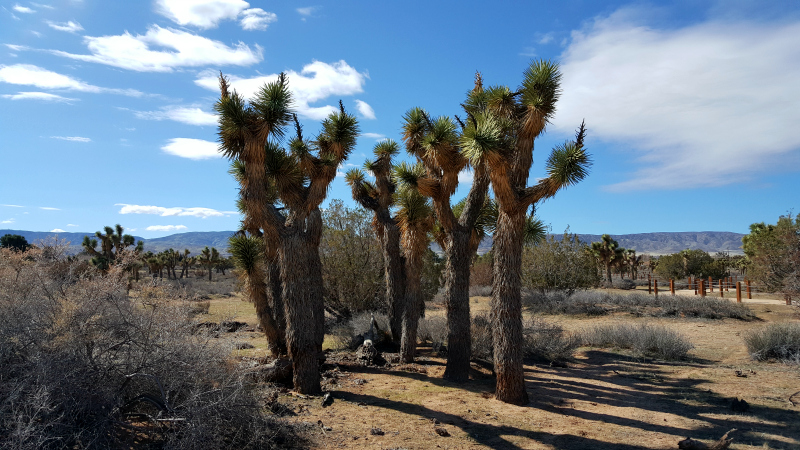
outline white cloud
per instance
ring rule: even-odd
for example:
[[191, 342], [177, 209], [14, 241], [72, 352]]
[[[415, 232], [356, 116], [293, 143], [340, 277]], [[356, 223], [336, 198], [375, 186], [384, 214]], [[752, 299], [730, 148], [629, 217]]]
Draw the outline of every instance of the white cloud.
[[386, 139], [386, 136], [382, 134], [376, 133], [372, 133], [366, 132], [368, 133], [361, 133], [360, 136], [367, 138], [373, 139], [380, 140]]
[[311, 7], [305, 7], [297, 8], [296, 11], [302, 16], [302, 20], [305, 21], [307, 17], [309, 17], [319, 8], [314, 6], [309, 6]]
[[67, 224], [67, 227], [78, 227], [78, 225], [72, 224]]
[[169, 140], [169, 143], [162, 147], [162, 150], [170, 154], [181, 157], [196, 160], [215, 158], [222, 156], [218, 151], [218, 143], [198, 139], [186, 138], [174, 138]]
[[800, 119], [800, 48], [797, 44], [800, 22], [707, 22], [678, 29], [658, 29], [642, 25], [630, 11], [621, 10], [607, 18], [598, 19], [586, 29], [573, 33], [572, 40], [562, 57], [563, 94], [553, 126], [562, 133], [572, 133], [585, 117], [590, 140], [599, 139], [634, 149], [640, 169], [612, 186], [611, 190], [689, 188], [701, 186], [716, 186], [751, 179], [757, 174], [787, 166], [792, 153], [800, 149], [800, 135], [794, 130]]
[[53, 207], [39, 207], [39, 209], [53, 211], [60, 211], [61, 209]]
[[471, 170], [467, 169], [461, 171], [458, 175], [458, 179], [459, 183], [472, 184], [474, 180], [474, 174]]
[[84, 40], [91, 54], [74, 54], [62, 51], [52, 50], [53, 54], [79, 60], [103, 64], [135, 71], [148, 72], [171, 72], [174, 68], [188, 67], [232, 65], [247, 66], [263, 60], [262, 48], [255, 44], [255, 51], [241, 41], [233, 47], [186, 31], [169, 28], [162, 28], [155, 25], [150, 27], [145, 35], [133, 35], [127, 32], [121, 35], [93, 37], [85, 37]]
[[143, 205], [121, 204], [121, 203], [114, 206], [122, 206], [119, 212], [121, 214], [148, 214], [157, 215], [165, 217], [174, 216], [188, 216], [202, 218], [217, 217], [221, 217], [238, 214], [236, 211], [219, 211], [211, 208], [195, 207], [164, 207], [148, 205]]
[[157, 111], [133, 111], [136, 117], [140, 119], [151, 120], [171, 120], [191, 125], [206, 126], [217, 126], [217, 115], [206, 112], [197, 107], [169, 106]]
[[48, 9], [52, 10], [55, 9], [54, 7], [50, 5], [32, 2], [30, 4], [36, 7], [44, 9]]
[[25, 206], [10, 204], [0, 204], [0, 206], [6, 207], [10, 207], [21, 208]]
[[13, 65], [0, 65], [0, 82], [19, 85], [28, 85], [43, 89], [61, 89], [93, 93], [112, 93], [126, 95], [136, 97], [143, 95], [140, 91], [129, 89], [118, 89], [104, 88], [88, 84], [79, 80], [34, 65], [24, 64], [17, 64]]
[[59, 228], [55, 228], [55, 229], [49, 231], [52, 233], [62, 233], [67, 232], [64, 230]]
[[84, 30], [84, 29], [79, 23], [71, 21], [63, 22], [54, 22], [49, 20], [45, 23], [50, 27], [59, 31], [63, 31], [73, 33]]
[[91, 140], [91, 139], [86, 137], [70, 136], [50, 136], [51, 139], [57, 139], [66, 141], [87, 143], [92, 141]]
[[376, 119], [375, 113], [372, 107], [367, 103], [361, 100], [355, 100], [356, 104], [356, 108], [363, 118], [370, 120]]
[[242, 12], [250, 6], [248, 2], [241, 0], [157, 0], [156, 5], [156, 12], [183, 26], [190, 25], [203, 29], [215, 28], [221, 20], [234, 20]]
[[187, 227], [183, 225], [155, 225], [153, 226], [149, 226], [145, 229], [148, 231], [172, 231], [183, 230], [187, 229]]
[[78, 99], [73, 98], [69, 98], [54, 94], [42, 92], [19, 92], [16, 94], [6, 94], [1, 97], [14, 100], [38, 100], [47, 101], [62, 102], [77, 101]]
[[37, 12], [36, 11], [30, 8], [22, 6], [18, 4], [16, 4], [11, 8], [17, 12], [21, 13], [30, 14]]
[[9, 218], [11, 219], [4, 220], [0, 222], [0, 224], [11, 224], [15, 223], [15, 219], [13, 218]]
[[549, 43], [553, 41], [554, 37], [553, 33], [546, 33], [539, 38], [537, 42], [542, 45], [548, 44]]
[[[316, 61], [304, 66], [301, 72], [287, 71], [289, 87], [293, 94], [295, 103], [295, 108], [299, 115], [310, 119], [321, 120], [338, 109], [332, 105], [318, 106], [310, 106], [310, 104], [333, 96], [344, 96], [357, 94], [363, 92], [363, 86], [367, 77], [342, 60], [332, 64]], [[231, 87], [247, 98], [251, 98], [256, 91], [266, 83], [276, 80], [278, 75], [273, 74], [251, 78], [241, 78], [230, 75]], [[195, 82], [199, 86], [215, 91], [219, 89], [217, 73], [208, 71], [203, 73]]]
[[277, 21], [277, 15], [274, 13], [265, 11], [260, 8], [252, 8], [243, 11], [240, 23], [241, 27], [245, 30], [251, 31], [254, 30], [266, 30], [269, 24]]
[[21, 45], [11, 44], [4, 44], [5, 46], [14, 51], [25, 51], [30, 49], [30, 47]]

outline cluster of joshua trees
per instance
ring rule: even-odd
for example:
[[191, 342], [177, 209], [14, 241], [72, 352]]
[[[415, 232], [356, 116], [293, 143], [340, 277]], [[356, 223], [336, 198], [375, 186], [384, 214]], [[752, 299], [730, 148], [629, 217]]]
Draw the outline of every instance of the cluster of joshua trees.
[[[402, 360], [413, 361], [416, 348], [417, 321], [423, 306], [420, 293], [421, 258], [431, 238], [439, 242], [447, 259], [444, 274], [448, 331], [448, 358], [445, 378], [461, 382], [468, 381], [470, 357], [469, 269], [481, 238], [492, 232], [494, 240], [493, 292], [491, 306], [497, 399], [510, 403], [527, 404], [522, 362], [521, 257], [526, 232], [540, 229], [530, 209], [586, 176], [591, 162], [584, 147], [585, 127], [581, 123], [574, 139], [554, 148], [545, 162], [546, 176], [528, 185], [534, 142], [554, 114], [560, 91], [560, 69], [549, 61], [533, 61], [516, 90], [503, 86], [485, 87], [479, 73], [462, 106], [464, 116], [433, 116], [421, 108], [411, 108], [402, 119], [402, 143], [412, 162], [395, 162], [402, 145], [388, 139], [374, 146], [374, 159], [365, 162], [363, 170], [351, 170], [345, 175], [355, 201], [374, 213], [373, 225], [383, 250], [391, 338], [400, 346]], [[324, 120], [316, 138], [307, 139], [293, 111], [288, 78], [282, 74], [247, 100], [231, 89], [228, 80], [220, 74], [220, 98], [214, 107], [219, 115], [220, 151], [231, 160], [231, 173], [240, 185], [238, 205], [243, 214], [240, 232], [229, 241], [233, 260], [246, 276], [247, 295], [255, 306], [273, 356], [287, 355], [292, 361], [294, 389], [310, 395], [321, 391], [319, 369], [324, 331], [323, 286], [319, 247], [322, 225], [320, 208], [338, 168], [353, 150], [360, 130], [356, 119], [341, 106]], [[452, 202], [463, 170], [472, 170], [474, 180], [465, 199]]]
[[617, 241], [607, 234], [601, 235], [601, 241], [592, 243], [590, 249], [591, 253], [605, 270], [606, 281], [612, 282], [611, 273], [613, 267], [623, 278], [627, 273], [632, 278], [636, 278], [639, 268], [643, 261], [643, 255], [636, 255], [636, 251], [632, 249], [627, 249], [620, 247]]

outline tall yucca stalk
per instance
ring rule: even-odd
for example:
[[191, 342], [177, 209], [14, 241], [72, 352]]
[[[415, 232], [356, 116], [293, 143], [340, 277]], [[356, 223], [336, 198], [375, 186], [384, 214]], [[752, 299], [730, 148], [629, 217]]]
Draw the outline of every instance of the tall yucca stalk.
[[396, 184], [392, 177], [392, 158], [399, 153], [399, 145], [394, 140], [384, 140], [375, 145], [373, 151], [376, 159], [365, 162], [364, 168], [376, 178], [374, 183], [367, 181], [364, 172], [358, 169], [350, 169], [346, 175], [346, 181], [351, 188], [353, 198], [361, 205], [374, 212], [373, 225], [382, 247], [385, 271], [386, 299], [388, 304], [390, 328], [393, 341], [399, 344], [402, 334], [402, 322], [405, 297], [405, 283], [404, 262], [400, 248], [400, 233], [396, 220], [392, 215], [390, 208], [394, 205], [395, 199]]
[[[421, 163], [420, 169], [399, 166], [396, 172], [397, 181], [407, 188], [414, 189], [422, 195], [431, 198], [438, 223], [440, 241], [446, 256], [445, 277], [445, 301], [448, 325], [448, 358], [444, 377], [460, 383], [469, 379], [471, 344], [469, 293], [469, 270], [474, 252], [470, 244], [473, 237], [473, 230], [478, 220], [485, 201], [489, 182], [484, 158], [469, 158], [469, 152], [462, 140], [464, 134], [473, 133], [477, 146], [492, 138], [482, 129], [475, 129], [470, 110], [466, 107], [469, 118], [467, 126], [459, 126], [448, 117], [431, 118], [427, 112], [420, 108], [412, 108], [404, 115], [403, 138], [407, 152]], [[450, 200], [458, 185], [458, 174], [469, 165], [473, 169], [474, 180], [459, 216], [454, 213]], [[468, 94], [468, 104], [483, 95], [482, 82], [478, 74], [473, 92]]]
[[553, 115], [560, 92], [560, 73], [557, 65], [548, 61], [534, 61], [525, 73], [522, 84], [516, 93], [505, 87], [495, 87], [485, 90], [481, 97], [467, 106], [474, 131], [485, 130], [481, 137], [465, 134], [463, 146], [468, 150], [470, 160], [481, 159], [486, 161], [498, 208], [493, 250], [494, 260], [492, 299], [491, 309], [494, 351], [494, 366], [497, 377], [496, 398], [502, 401], [517, 404], [527, 403], [522, 360], [521, 269], [521, 258], [526, 229], [530, 228], [528, 209], [539, 202], [552, 197], [562, 188], [577, 183], [587, 175], [590, 159], [584, 148], [585, 127], [581, 125], [575, 140], [555, 147], [546, 162], [547, 177], [530, 187], [526, 185], [531, 167], [534, 142]]
[[[253, 221], [246, 217], [244, 226], [257, 226], [263, 234], [265, 246], [276, 245], [287, 324], [286, 335], [288, 351], [293, 363], [293, 378], [295, 390], [307, 394], [320, 393], [319, 361], [324, 333], [324, 315], [322, 269], [318, 250], [322, 229], [320, 206], [341, 162], [345, 160], [354, 147], [359, 130], [355, 117], [345, 112], [340, 101], [340, 109], [323, 120], [322, 130], [314, 141], [305, 140], [299, 123], [294, 116], [296, 135], [290, 140], [288, 152], [277, 144], [292, 118], [288, 79], [282, 74], [277, 81], [265, 85], [249, 103], [235, 92], [229, 93], [227, 79], [220, 77], [221, 98], [215, 107], [220, 116], [219, 123], [220, 149], [228, 158], [240, 160], [244, 165], [244, 178], [240, 202]], [[269, 198], [267, 186], [274, 186], [276, 199]], [[283, 205], [280, 209], [275, 200]]]

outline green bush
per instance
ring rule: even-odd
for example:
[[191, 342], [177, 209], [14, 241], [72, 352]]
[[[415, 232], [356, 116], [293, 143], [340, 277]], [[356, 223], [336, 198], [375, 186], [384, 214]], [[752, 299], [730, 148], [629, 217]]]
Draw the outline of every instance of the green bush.
[[596, 286], [600, 281], [596, 261], [589, 251], [589, 247], [578, 239], [577, 235], [565, 233], [559, 241], [552, 236], [534, 245], [528, 246], [524, 249], [522, 264], [522, 283], [525, 288], [538, 290], [543, 292], [557, 290], [571, 293], [577, 290], [586, 289]]
[[800, 363], [800, 323], [775, 323], [764, 326], [754, 330], [745, 335], [744, 339], [748, 350], [752, 358], [759, 360], [763, 360], [774, 359], [789, 362]]
[[596, 326], [583, 333], [583, 345], [592, 347], [630, 349], [638, 356], [646, 356], [668, 360], [679, 360], [688, 358], [688, 351], [694, 347], [685, 337], [663, 326], [643, 324], [638, 326], [623, 324]]

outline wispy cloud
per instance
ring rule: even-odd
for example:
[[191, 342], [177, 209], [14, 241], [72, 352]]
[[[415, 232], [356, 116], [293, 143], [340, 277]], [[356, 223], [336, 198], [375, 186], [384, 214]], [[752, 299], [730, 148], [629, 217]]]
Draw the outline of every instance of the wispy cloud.
[[70, 136], [50, 136], [50, 138], [55, 139], [63, 140], [66, 141], [77, 142], [86, 143], [91, 142], [91, 139], [86, 137]]
[[361, 100], [355, 100], [356, 104], [356, 108], [363, 118], [370, 120], [375, 120], [376, 116], [374, 111], [372, 107], [367, 103]]
[[192, 106], [188, 107], [184, 106], [166, 106], [157, 111], [133, 111], [134, 115], [139, 119], [152, 120], [171, 120], [191, 125], [206, 126], [217, 126], [218, 116], [214, 114], [204, 111], [197, 107]]
[[84, 38], [90, 54], [75, 54], [57, 50], [50, 50], [54, 54], [78, 60], [103, 64], [134, 71], [147, 72], [171, 72], [176, 69], [187, 67], [218, 66], [232, 65], [241, 66], [248, 66], [261, 61], [263, 57], [262, 47], [255, 45], [255, 50], [241, 42], [232, 47], [217, 41], [185, 31], [152, 25], [144, 35], [126, 33], [119, 35], [92, 37], [88, 36]]
[[161, 148], [166, 153], [185, 158], [196, 160], [208, 159], [222, 157], [218, 150], [218, 143], [207, 141], [199, 139], [187, 138], [174, 138]]
[[13, 218], [11, 218], [6, 220], [0, 221], [0, 224], [11, 224], [15, 223], [15, 219]]
[[242, 29], [249, 31], [259, 30], [262, 31], [267, 29], [268, 25], [278, 20], [275, 13], [265, 11], [260, 8], [252, 8], [243, 11], [240, 23]]
[[42, 210], [55, 211], [60, 211], [61, 209], [53, 207], [40, 207], [38, 208]]
[[386, 138], [385, 134], [373, 133], [366, 132], [368, 133], [361, 133], [360, 136], [367, 138], [379, 140], [387, 139]]
[[54, 22], [49, 20], [45, 22], [48, 26], [56, 30], [61, 31], [73, 33], [84, 30], [84, 29], [79, 23], [71, 21], [63, 22]]
[[797, 81], [800, 70], [799, 22], [706, 22], [682, 28], [660, 29], [648, 26], [633, 10], [621, 10], [608, 17], [598, 19], [585, 29], [573, 33], [571, 42], [562, 57], [563, 93], [553, 127], [570, 135], [585, 117], [590, 138], [612, 142], [635, 151], [638, 170], [609, 187], [613, 190], [650, 189], [675, 189], [722, 185], [752, 179], [777, 167], [785, 167], [800, 147], [800, 135], [794, 130], [800, 119], [800, 85]]
[[296, 10], [301, 17], [301, 20], [305, 21], [307, 18], [312, 16], [314, 12], [315, 12], [320, 8], [316, 6], [309, 6], [307, 7], [301, 7], [296, 9]]
[[18, 85], [28, 85], [43, 89], [59, 89], [92, 93], [110, 93], [119, 94], [136, 97], [143, 96], [142, 92], [131, 89], [116, 89], [99, 87], [81, 81], [77, 79], [42, 68], [34, 65], [26, 64], [16, 64], [14, 65], [0, 65], [0, 82]]
[[183, 225], [153, 225], [146, 228], [147, 231], [173, 231], [184, 230], [188, 228]]
[[0, 204], [0, 206], [7, 207], [22, 208], [25, 206], [10, 204]]
[[5, 94], [1, 97], [13, 100], [35, 100], [55, 102], [65, 102], [76, 101], [79, 99], [65, 97], [55, 94], [48, 93], [42, 92], [19, 92], [16, 94]]
[[121, 203], [114, 206], [122, 206], [119, 212], [121, 214], [146, 214], [157, 215], [165, 217], [174, 216], [188, 216], [201, 218], [222, 217], [238, 214], [236, 211], [219, 211], [211, 208], [195, 207], [164, 207], [149, 205], [143, 205], [121, 204]]
[[32, 14], [36, 12], [36, 11], [28, 7], [22, 6], [18, 4], [15, 4], [12, 8], [14, 11], [25, 14]]
[[[305, 66], [300, 72], [290, 70], [286, 72], [290, 81], [289, 86], [293, 93], [295, 101], [295, 107], [299, 115], [310, 119], [321, 120], [338, 109], [332, 105], [311, 106], [311, 104], [325, 99], [332, 96], [342, 96], [353, 95], [363, 92], [363, 87], [367, 78], [366, 73], [361, 73], [342, 60], [331, 64], [315, 61]], [[277, 79], [279, 74], [274, 74], [250, 78], [230, 77], [231, 87], [247, 98], [251, 97], [265, 84]], [[218, 74], [214, 71], [206, 71], [194, 82], [198, 85], [213, 91], [218, 91]]]
[[78, 225], [72, 224], [68, 224], [65, 226], [70, 227], [78, 227]]

